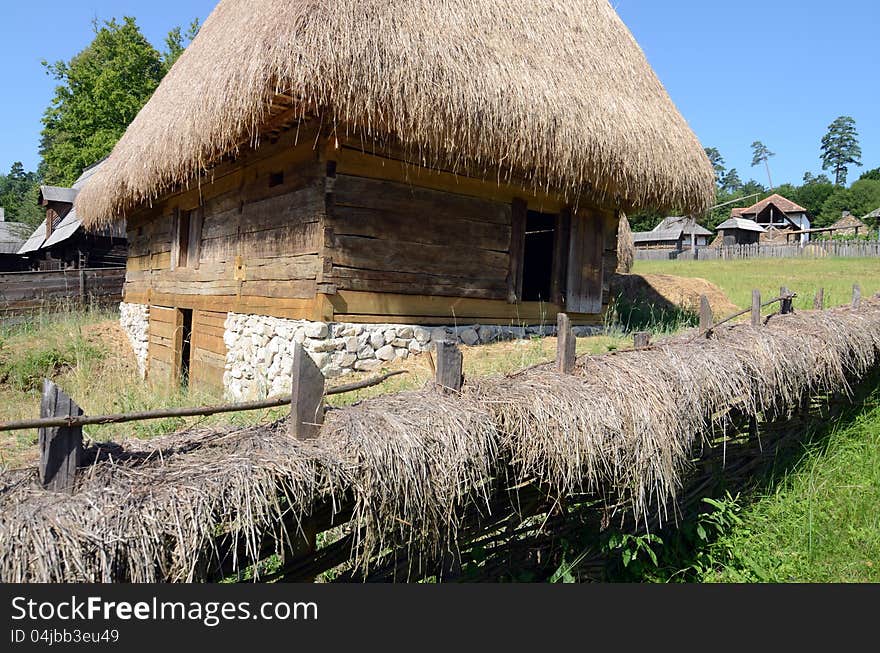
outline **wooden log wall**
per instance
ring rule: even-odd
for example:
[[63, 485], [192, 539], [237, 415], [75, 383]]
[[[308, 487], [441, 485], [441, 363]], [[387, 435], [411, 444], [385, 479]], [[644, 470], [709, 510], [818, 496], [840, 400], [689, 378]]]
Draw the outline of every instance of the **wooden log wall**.
[[[314, 137], [302, 132], [297, 140], [292, 134], [233, 163], [224, 164], [204, 186], [171, 196], [151, 209], [133, 216], [129, 228], [130, 251], [125, 289], [126, 302], [181, 307], [213, 312], [244, 312], [299, 319], [311, 317], [318, 269], [319, 236], [324, 210], [324, 167], [314, 146]], [[178, 230], [189, 224], [187, 256], [180, 257]]]

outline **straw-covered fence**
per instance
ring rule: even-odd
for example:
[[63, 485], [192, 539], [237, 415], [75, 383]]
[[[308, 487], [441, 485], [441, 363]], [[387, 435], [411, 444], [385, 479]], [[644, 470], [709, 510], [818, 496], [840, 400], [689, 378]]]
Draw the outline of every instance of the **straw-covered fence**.
[[[517, 521], [498, 522], [512, 512], [527, 517], [541, 505], [550, 519], [569, 501], [594, 501], [596, 515], [655, 527], [675, 521], [677, 502], [693, 477], [700, 452], [717, 451], [724, 437], [754, 417], [767, 421], [803, 404], [812, 396], [844, 393], [877, 365], [880, 354], [880, 299], [862, 300], [860, 306], [773, 316], [763, 326], [737, 325], [717, 328], [711, 338], [686, 334], [644, 349], [580, 358], [572, 375], [559, 374], [549, 365], [466, 383], [461, 395], [438, 393], [433, 387], [381, 397], [329, 412], [317, 440], [302, 442], [289, 437], [283, 425], [222, 431], [193, 431], [153, 441], [90, 449], [96, 460], [80, 474], [75, 495], [43, 492], [33, 472], [8, 472], [0, 476], [0, 577], [5, 581], [186, 581], [218, 579], [278, 552], [290, 577], [305, 577], [350, 560], [352, 579], [389, 564], [398, 578], [421, 574], [421, 562], [454, 559], [457, 547], [480, 531], [515, 535]], [[298, 557], [315, 532], [330, 530], [316, 553]]]

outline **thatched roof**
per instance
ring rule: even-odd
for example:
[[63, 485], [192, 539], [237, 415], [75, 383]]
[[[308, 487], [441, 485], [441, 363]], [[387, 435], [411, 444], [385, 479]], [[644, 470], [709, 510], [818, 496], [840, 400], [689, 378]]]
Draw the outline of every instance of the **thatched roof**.
[[282, 95], [302, 118], [319, 116], [324, 124], [367, 135], [390, 134], [406, 147], [427, 154], [428, 162], [497, 178], [497, 172], [563, 192], [571, 202], [583, 196], [615, 204], [666, 207], [698, 212], [708, 207], [714, 196], [714, 173], [699, 143], [652, 70], [634, 38], [606, 0], [535, 0], [527, 3], [511, 0], [323, 0], [222, 0], [118, 144], [106, 164], [77, 198], [79, 213], [89, 225], [113, 219], [184, 184], [239, 147], [258, 144], [261, 130]]

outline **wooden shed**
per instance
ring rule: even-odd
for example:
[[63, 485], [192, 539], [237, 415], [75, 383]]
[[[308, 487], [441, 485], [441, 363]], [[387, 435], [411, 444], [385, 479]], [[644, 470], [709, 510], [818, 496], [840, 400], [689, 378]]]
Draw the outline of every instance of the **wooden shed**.
[[440, 325], [554, 324], [558, 310], [568, 311], [576, 324], [601, 324], [609, 274], [615, 270], [617, 211], [646, 206], [700, 212], [712, 202], [714, 175], [699, 143], [657, 79], [632, 36], [606, 0], [516, 2], [328, 0], [324, 2], [223, 0], [77, 199], [78, 212], [93, 227], [126, 218], [130, 246], [124, 302], [149, 307], [150, 369], [174, 374], [191, 363], [200, 378], [221, 379], [229, 314], [241, 314], [329, 323]]

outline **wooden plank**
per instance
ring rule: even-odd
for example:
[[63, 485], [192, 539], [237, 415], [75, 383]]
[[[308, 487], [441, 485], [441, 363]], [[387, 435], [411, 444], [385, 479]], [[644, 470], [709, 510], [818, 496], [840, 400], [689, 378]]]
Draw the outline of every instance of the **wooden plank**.
[[569, 312], [580, 313], [599, 313], [602, 309], [602, 300], [604, 237], [603, 221], [591, 218], [586, 214], [581, 213], [572, 216], [567, 279], [566, 308]]
[[226, 354], [226, 346], [222, 336], [220, 337], [209, 335], [203, 332], [197, 332], [194, 330], [192, 337], [192, 346], [208, 351], [219, 354]]
[[383, 241], [355, 236], [344, 236], [336, 235], [333, 256], [334, 265], [341, 265], [346, 267], [412, 273], [430, 272], [442, 275], [504, 278], [507, 274], [508, 256], [502, 253], [476, 249], [428, 245], [413, 245], [391, 241]]
[[508, 302], [513, 303], [520, 301], [522, 297], [526, 223], [528, 211], [526, 201], [520, 198], [515, 198], [512, 203], [511, 216], [512, 223], [508, 264], [507, 274]]
[[553, 269], [551, 283], [551, 301], [559, 305], [565, 305], [566, 281], [568, 267], [568, 258], [570, 246], [571, 226], [571, 210], [565, 207], [558, 216], [557, 225], [554, 237]]
[[437, 215], [506, 226], [510, 224], [510, 204], [480, 197], [469, 196], [450, 190], [439, 190], [417, 184], [401, 183], [337, 173], [334, 188], [334, 201], [337, 212], [343, 207], [356, 207], [406, 215], [419, 220], [422, 216]]
[[557, 317], [557, 344], [556, 367], [557, 371], [561, 374], [571, 374], [574, 369], [576, 361], [576, 339], [572, 331], [571, 321], [568, 315], [564, 313], [559, 313]]
[[[77, 427], [39, 428], [39, 447], [40, 451], [39, 474], [42, 486], [48, 490], [73, 493], [76, 471], [82, 456], [82, 426]], [[83, 415], [82, 409], [65, 393], [48, 378], [43, 384], [40, 414], [41, 418], [56, 417], [77, 417]]]
[[854, 284], [852, 290], [852, 309], [859, 309], [861, 304], [861, 289], [859, 284]]
[[757, 327], [761, 326], [761, 317], [762, 303], [760, 290], [756, 289], [752, 291], [751, 324], [753, 327]]
[[824, 288], [820, 287], [817, 291], [814, 300], [814, 310], [824, 310]]
[[323, 398], [325, 386], [324, 377], [312, 359], [306, 352], [302, 345], [298, 343], [294, 345], [293, 357], [291, 413], [289, 425], [289, 434], [298, 440], [307, 440], [317, 437], [320, 427], [324, 420]]
[[393, 239], [405, 242], [448, 246], [459, 243], [468, 247], [503, 252], [508, 252], [510, 240], [510, 225], [477, 221], [456, 215], [447, 208], [420, 213], [416, 207], [401, 207], [392, 211], [357, 207], [337, 206], [334, 211], [333, 227], [335, 234], [360, 236], [385, 240]]
[[699, 326], [700, 331], [706, 331], [711, 328], [714, 322], [710, 304], [707, 295], [700, 295]]
[[463, 356], [456, 343], [449, 341], [441, 341], [436, 343], [436, 349], [435, 382], [441, 391], [445, 393], [459, 393], [463, 384]]
[[634, 348], [637, 349], [642, 349], [646, 348], [650, 346], [651, 337], [651, 333], [647, 331], [641, 331], [633, 334]]

